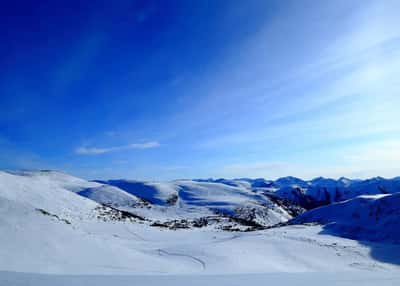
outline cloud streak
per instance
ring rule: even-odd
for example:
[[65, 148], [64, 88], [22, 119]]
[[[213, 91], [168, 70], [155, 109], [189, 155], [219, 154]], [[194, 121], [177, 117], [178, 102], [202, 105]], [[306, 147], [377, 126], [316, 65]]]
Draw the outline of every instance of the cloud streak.
[[138, 143], [133, 143], [128, 145], [109, 147], [105, 148], [95, 147], [90, 147], [82, 146], [75, 149], [75, 153], [81, 155], [96, 155], [108, 153], [117, 151], [133, 149], [147, 149], [156, 148], [160, 146], [159, 142], [155, 141], [148, 141], [150, 142]]
[[226, 177], [230, 178], [247, 177], [253, 178], [260, 177], [271, 179], [275, 179], [289, 175], [298, 177], [304, 179], [310, 179], [321, 176], [325, 177], [338, 178], [343, 176], [360, 179], [365, 179], [379, 175], [384, 177], [391, 178], [398, 176], [400, 171], [398, 163], [400, 159], [400, 138], [389, 140], [385, 139], [364, 143], [352, 145], [346, 145], [340, 148], [327, 148], [316, 153], [312, 152], [306, 153], [300, 156], [307, 157], [312, 155], [315, 158], [302, 158], [298, 160], [291, 159], [280, 161], [272, 161], [267, 160], [261, 161], [248, 160], [246, 164], [241, 162], [219, 166], [219, 169], [214, 171], [218, 177]]

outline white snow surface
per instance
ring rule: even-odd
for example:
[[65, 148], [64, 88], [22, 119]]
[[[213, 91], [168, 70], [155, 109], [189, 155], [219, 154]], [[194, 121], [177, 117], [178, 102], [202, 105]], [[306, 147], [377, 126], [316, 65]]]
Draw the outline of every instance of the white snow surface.
[[72, 219], [79, 219], [90, 216], [94, 208], [99, 205], [91, 200], [78, 196], [72, 192], [81, 190], [87, 187], [98, 186], [99, 184], [90, 182], [77, 178], [68, 175], [63, 173], [51, 171], [42, 172], [4, 172], [0, 171], [0, 199], [3, 206], [2, 213], [6, 207], [17, 209], [21, 209], [25, 212], [36, 209], [42, 209], [59, 216], [64, 217], [68, 217]]
[[[105, 221], [96, 217], [97, 203], [76, 194], [86, 189], [95, 188], [92, 194], [105, 188], [102, 184], [89, 182], [56, 172], [30, 172], [18, 173], [0, 172], [0, 272], [0, 285], [128, 285], [129, 281], [150, 285], [188, 285], [197, 277], [207, 285], [242, 285], [254, 281], [255, 285], [278, 279], [275, 273], [280, 272], [282, 285], [313, 285], [306, 281], [310, 281], [332, 285], [355, 285], [347, 282], [375, 285], [371, 281], [384, 285], [398, 285], [400, 272], [400, 244], [367, 244], [323, 233], [323, 226], [296, 225], [250, 232], [227, 232], [208, 227], [199, 229], [177, 230], [164, 229], [129, 221]], [[237, 194], [237, 188], [215, 186], [216, 193], [207, 190], [205, 183], [180, 182], [170, 183], [177, 187], [169, 190], [188, 192], [178, 198], [188, 209], [194, 201], [194, 207], [210, 206], [211, 201], [221, 202], [223, 207], [250, 201], [254, 198], [254, 193]], [[333, 277], [343, 277], [342, 284], [333, 284]], [[127, 201], [136, 202], [136, 196], [127, 196]], [[137, 276], [99, 276], [97, 275], [123, 275]], [[163, 279], [164, 275], [179, 275]], [[318, 274], [307, 277], [308, 272]], [[370, 280], [366, 279], [366, 275], [372, 275]], [[112, 190], [106, 187], [105, 194]], [[16, 272], [37, 273], [26, 274]], [[40, 274], [55, 274], [49, 276]]]
[[145, 275], [52, 275], [25, 273], [4, 272], [0, 272], [0, 285], [15, 286], [37, 285], [44, 286], [68, 286], [72, 285], [81, 286], [93, 285], [100, 286], [125, 286], [140, 285], [153, 286], [157, 285], [170, 286], [202, 286], [206, 285], [231, 286], [256, 285], [308, 286], [313, 285], [336, 286], [352, 286], [356, 285], [371, 286], [394, 286], [399, 284], [400, 280], [400, 275], [392, 273], [343, 272], [339, 274], [322, 272], [312, 273], [279, 273], [245, 274], [213, 275], [151, 275], [153, 276]]
[[[148, 218], [163, 220], [174, 219], [191, 219], [214, 215], [217, 213], [228, 215], [235, 215], [238, 211], [245, 215], [247, 210], [252, 209], [256, 209], [256, 221], [263, 225], [272, 225], [289, 220], [291, 217], [286, 210], [272, 202], [269, 198], [255, 192], [246, 184], [229, 185], [224, 183], [206, 182], [202, 182], [190, 180], [179, 180], [168, 182], [145, 182], [126, 180], [111, 180], [109, 181], [101, 181], [101, 183], [109, 184], [119, 188], [130, 194], [145, 200], [152, 205], [152, 209], [144, 208], [124, 209]], [[91, 196], [96, 201], [103, 202], [95, 197]]]
[[78, 194], [80, 195], [102, 204], [109, 205], [113, 205], [117, 207], [134, 207], [139, 205], [142, 203], [139, 198], [124, 191], [116, 187], [108, 185], [102, 185], [98, 186], [92, 187], [79, 191]]
[[311, 210], [297, 217], [293, 221], [298, 223], [311, 222], [316, 222], [326, 225], [326, 230], [331, 230], [343, 236], [360, 240], [385, 241], [400, 243], [400, 192], [393, 194], [363, 195], [343, 202], [335, 203]]

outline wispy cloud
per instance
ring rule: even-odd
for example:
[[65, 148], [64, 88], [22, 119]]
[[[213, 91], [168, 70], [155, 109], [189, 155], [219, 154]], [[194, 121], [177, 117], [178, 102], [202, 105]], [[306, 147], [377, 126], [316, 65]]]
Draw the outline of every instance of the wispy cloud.
[[338, 178], [342, 176], [365, 179], [379, 175], [390, 178], [399, 175], [400, 169], [398, 165], [400, 158], [400, 139], [393, 139], [389, 140], [383, 139], [367, 143], [358, 144], [336, 148], [327, 148], [329, 154], [322, 155], [326, 150], [316, 153], [308, 153], [305, 155], [312, 154], [314, 158], [308, 158], [306, 156], [300, 160], [275, 161], [252, 161], [250, 160], [246, 163], [228, 164], [220, 167], [215, 171], [219, 176], [231, 178], [236, 177], [262, 177], [272, 179], [289, 175], [299, 177], [303, 179], [310, 179], [321, 176], [327, 177]]
[[75, 151], [76, 154], [85, 155], [96, 155], [101, 154], [118, 151], [132, 149], [145, 149], [156, 148], [160, 146], [159, 142], [155, 141], [148, 141], [150, 142], [138, 143], [133, 143], [128, 145], [109, 147], [88, 147], [84, 146], [78, 147]]

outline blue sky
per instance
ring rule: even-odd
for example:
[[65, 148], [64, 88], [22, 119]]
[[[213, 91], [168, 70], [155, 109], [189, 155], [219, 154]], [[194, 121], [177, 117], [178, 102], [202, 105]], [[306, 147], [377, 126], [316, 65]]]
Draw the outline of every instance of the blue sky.
[[202, 177], [258, 177], [273, 178], [290, 175], [308, 178], [319, 176], [340, 177], [396, 176], [400, 174], [400, 34], [399, 1], [159, 1], [7, 1], [0, 10], [0, 65], [0, 169], [58, 169], [87, 178], [107, 178], [166, 179]]

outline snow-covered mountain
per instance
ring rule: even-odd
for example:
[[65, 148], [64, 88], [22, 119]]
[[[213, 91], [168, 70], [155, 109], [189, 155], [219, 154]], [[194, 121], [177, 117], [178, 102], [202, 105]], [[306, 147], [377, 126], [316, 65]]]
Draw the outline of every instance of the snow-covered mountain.
[[[400, 178], [386, 179], [379, 177], [367, 180], [354, 180], [343, 178], [337, 180], [321, 178], [306, 181], [293, 177], [285, 177], [274, 181], [262, 179], [233, 179], [179, 180], [167, 182], [148, 182], [128, 180], [87, 181], [61, 172], [49, 171], [15, 171], [15, 172], [0, 172], [0, 186], [4, 189], [1, 198], [9, 200], [19, 198], [18, 203], [34, 204], [36, 208], [61, 217], [85, 216], [89, 217], [106, 206], [116, 211], [125, 212], [152, 225], [172, 228], [203, 227], [210, 224], [225, 229], [247, 229], [273, 226], [287, 221], [309, 209], [366, 195], [390, 194], [400, 192]], [[54, 198], [54, 192], [60, 195]]]
[[[302, 213], [307, 209], [311, 210], [318, 207], [359, 197], [365, 195], [395, 194], [400, 191], [400, 178], [388, 179], [378, 177], [365, 180], [355, 180], [342, 177], [337, 180], [321, 177], [308, 181], [293, 177], [284, 177], [274, 181], [270, 180], [245, 178], [239, 179], [211, 179], [181, 180], [169, 182], [146, 182], [122, 180], [96, 181], [103, 184], [104, 189], [115, 187], [120, 189], [112, 192], [114, 196], [122, 190], [136, 198], [122, 204], [116, 199], [105, 199], [108, 195], [103, 192], [103, 198], [90, 197], [97, 202], [109, 204], [116, 208], [123, 209], [141, 216], [164, 222], [176, 219], [192, 220], [219, 215], [231, 218], [240, 224], [258, 226], [272, 226], [286, 221]], [[86, 190], [81, 195], [88, 196]]]
[[311, 210], [293, 219], [290, 223], [317, 223], [326, 225], [326, 229], [334, 232], [342, 236], [359, 240], [387, 241], [391, 242], [400, 243], [400, 192], [393, 194], [369, 195], [364, 195], [342, 202], [336, 203]]
[[[223, 218], [228, 218], [241, 225], [256, 227], [271, 226], [286, 221], [292, 217], [287, 208], [264, 195], [254, 192], [249, 184], [232, 184], [215, 182], [190, 180], [183, 180], [168, 182], [143, 182], [127, 180], [110, 180], [108, 181], [96, 181], [100, 183], [113, 186], [118, 188], [133, 196], [140, 198], [142, 201], [147, 203], [146, 207], [137, 208], [134, 204], [133, 208], [128, 208], [124, 207], [124, 210], [132, 212], [139, 215], [164, 222], [172, 220], [197, 220], [202, 219], [202, 223], [206, 223], [209, 220], [215, 221], [216, 217]], [[112, 206], [120, 209], [121, 204], [111, 203]], [[99, 202], [104, 203], [104, 197], [101, 201], [94, 197], [89, 197]], [[87, 195], [85, 190], [81, 195]]]
[[[142, 182], [122, 180], [90, 182], [60, 172], [46, 171], [0, 172], [0, 284], [18, 272], [65, 274], [180, 274], [199, 273], [216, 274], [282, 272], [346, 272], [360, 270], [376, 273], [383, 271], [400, 272], [397, 254], [400, 250], [400, 244], [379, 244], [379, 250], [393, 255], [382, 259], [372, 256], [370, 247], [353, 240], [331, 235], [320, 235], [327, 227], [318, 225], [291, 225], [297, 223], [316, 222], [322, 224], [336, 223], [335, 230], [340, 230], [344, 236], [352, 238], [365, 238], [383, 241], [398, 242], [399, 194], [370, 197], [363, 196], [307, 212], [285, 225], [286, 220], [293, 218], [293, 206], [270, 194], [272, 181], [243, 179], [239, 180], [207, 181], [182, 180], [169, 182]], [[237, 230], [253, 230], [248, 233]], [[359, 234], [351, 236], [346, 233]], [[29, 276], [28, 280], [36, 279]]]
[[256, 191], [263, 192], [267, 195], [271, 195], [291, 202], [299, 205], [307, 209], [312, 209], [316, 207], [346, 200], [362, 195], [392, 194], [400, 191], [400, 178], [387, 179], [380, 177], [364, 180], [355, 180], [342, 177], [337, 180], [319, 177], [309, 181], [302, 180], [294, 177], [285, 177], [274, 181], [270, 181], [268, 187], [252, 188]]
[[98, 212], [107, 208], [123, 213], [127, 213], [136, 218], [155, 226], [174, 228], [203, 227], [211, 224], [218, 228], [229, 229], [249, 229], [270, 226], [287, 221], [293, 217], [289, 209], [264, 195], [255, 192], [247, 186], [233, 186], [220, 183], [185, 180], [166, 182], [145, 182], [126, 180], [116, 180], [92, 182], [77, 178], [61, 172], [49, 171], [20, 171], [16, 172], [0, 172], [0, 187], [5, 190], [1, 193], [1, 199], [13, 199], [19, 203], [29, 204], [46, 213], [64, 218], [76, 217], [88, 217], [99, 216]]
[[[255, 179], [244, 178], [238, 179], [217, 179], [195, 180], [197, 181], [218, 183], [245, 188], [255, 193], [262, 194], [272, 200], [279, 201], [279, 204], [293, 209], [293, 204], [301, 208], [308, 210], [321, 206], [350, 199], [362, 195], [390, 194], [400, 192], [400, 178], [387, 179], [380, 177], [364, 180], [343, 178], [333, 179], [320, 177], [308, 181], [289, 176], [274, 180], [266, 180], [261, 178]], [[301, 209], [291, 213], [295, 215], [301, 213]]]
[[93, 201], [74, 194], [84, 188], [95, 186], [98, 184], [76, 178], [59, 172], [47, 171], [33, 172], [23, 171], [21, 172], [0, 172], [0, 197], [3, 207], [7, 207], [12, 211], [21, 211], [21, 215], [27, 212], [35, 212], [35, 210], [42, 210], [55, 216], [70, 220], [77, 220], [90, 217], [94, 215], [96, 209], [99, 205]]

